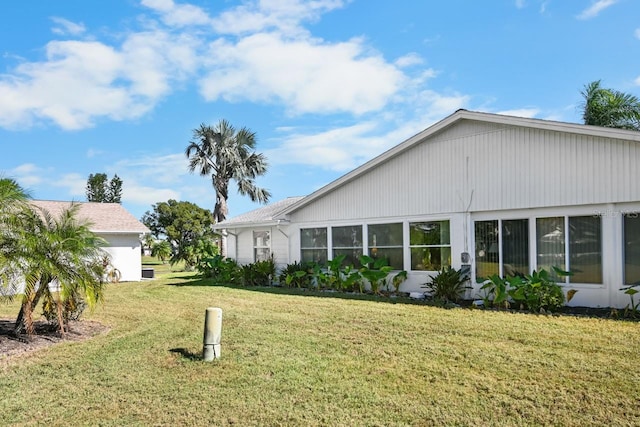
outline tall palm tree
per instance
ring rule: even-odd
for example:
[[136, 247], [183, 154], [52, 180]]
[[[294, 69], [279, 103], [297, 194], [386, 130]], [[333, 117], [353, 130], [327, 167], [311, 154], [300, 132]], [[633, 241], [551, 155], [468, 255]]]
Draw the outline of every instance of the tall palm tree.
[[262, 153], [255, 153], [256, 139], [255, 133], [244, 127], [238, 131], [226, 120], [221, 120], [213, 127], [203, 124], [198, 128], [193, 130], [193, 137], [186, 149], [185, 153], [189, 161], [189, 169], [192, 173], [196, 171], [202, 176], [210, 176], [216, 193], [216, 201], [213, 213], [215, 222], [222, 222], [228, 216], [228, 188], [231, 180], [236, 181], [239, 193], [244, 196], [248, 196], [253, 202], [267, 203], [271, 195], [267, 190], [257, 187], [255, 183], [255, 178], [266, 173], [268, 164]]
[[586, 85], [581, 93], [584, 99], [582, 104], [583, 112], [583, 119], [585, 124], [599, 126], [635, 130], [640, 131], [640, 99], [633, 95], [611, 89], [603, 88], [599, 79]]

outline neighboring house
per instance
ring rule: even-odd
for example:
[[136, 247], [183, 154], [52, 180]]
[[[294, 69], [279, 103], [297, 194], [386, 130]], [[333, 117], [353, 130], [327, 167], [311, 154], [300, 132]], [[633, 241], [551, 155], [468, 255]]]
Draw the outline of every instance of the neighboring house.
[[325, 261], [343, 253], [354, 261], [361, 253], [387, 258], [392, 266], [409, 271], [408, 279], [400, 289], [414, 292], [444, 265], [470, 268], [474, 289], [469, 296], [478, 296], [481, 279], [495, 273], [502, 275], [524, 273], [554, 265], [576, 273], [565, 281], [565, 290], [579, 290], [569, 305], [601, 307], [625, 307], [629, 298], [619, 290], [622, 286], [640, 281], [640, 132], [597, 127], [460, 110], [308, 196], [265, 218], [257, 214], [237, 226], [237, 217], [218, 224], [215, 228], [236, 230], [231, 235], [235, 249], [229, 255], [242, 263], [254, 261], [260, 252], [256, 232], [269, 229], [273, 237], [279, 228], [284, 230], [278, 244], [269, 248], [280, 263], [304, 260]]
[[[112, 265], [121, 272], [121, 281], [140, 281], [142, 273], [140, 235], [150, 232], [146, 226], [139, 221], [123, 207], [117, 203], [73, 202], [80, 205], [78, 218], [89, 222], [91, 231], [103, 238], [109, 243], [104, 249], [110, 255]], [[61, 212], [71, 206], [71, 202], [61, 201], [32, 200], [31, 205], [47, 210], [54, 217], [59, 216]]]

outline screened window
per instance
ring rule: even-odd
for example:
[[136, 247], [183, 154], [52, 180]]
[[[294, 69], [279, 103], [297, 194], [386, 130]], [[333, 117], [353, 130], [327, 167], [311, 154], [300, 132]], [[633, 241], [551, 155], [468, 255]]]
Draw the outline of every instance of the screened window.
[[444, 266], [451, 266], [451, 260], [450, 229], [449, 221], [437, 221], [410, 223], [410, 241], [409, 243], [411, 255], [411, 270], [438, 271]]
[[554, 266], [574, 272], [567, 280], [572, 283], [591, 283], [595, 284], [602, 283], [602, 251], [601, 218], [596, 216], [577, 216], [575, 217], [564, 217], [538, 218], [536, 222], [537, 256], [537, 265], [538, 269], [544, 268], [551, 271]]
[[271, 255], [271, 250], [270, 231], [254, 231], [253, 234], [254, 258], [254, 261], [263, 261], [269, 259]]
[[499, 231], [497, 219], [490, 221], [476, 221], [474, 226], [475, 242], [476, 278], [481, 281], [488, 277], [496, 274], [500, 275], [499, 264]]
[[388, 265], [398, 270], [403, 270], [403, 227], [402, 223], [393, 223], [389, 224], [377, 224], [368, 226], [368, 255], [375, 259], [386, 259]]
[[327, 242], [327, 228], [309, 228], [300, 230], [301, 236], [301, 262], [309, 262], [311, 261], [323, 264], [327, 262], [328, 245]]
[[333, 258], [343, 255], [346, 255], [342, 265], [349, 265], [360, 266], [360, 257], [362, 256], [363, 252], [362, 226], [354, 226], [332, 227]]
[[624, 216], [624, 250], [625, 268], [624, 266], [625, 278], [624, 283], [627, 285], [631, 285], [640, 283], [640, 217], [638, 213], [631, 213]]
[[515, 220], [502, 220], [476, 221], [474, 226], [475, 242], [476, 276], [477, 280], [481, 281], [492, 275], [509, 276], [529, 274], [529, 224], [528, 219], [517, 219]]

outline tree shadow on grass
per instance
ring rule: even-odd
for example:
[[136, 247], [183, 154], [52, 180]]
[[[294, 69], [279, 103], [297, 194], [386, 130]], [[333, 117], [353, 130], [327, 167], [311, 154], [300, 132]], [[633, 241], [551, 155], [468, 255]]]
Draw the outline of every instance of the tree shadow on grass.
[[199, 353], [194, 353], [184, 348], [174, 348], [169, 350], [169, 352], [176, 354], [178, 354], [184, 359], [191, 361], [201, 361], [203, 356]]
[[204, 278], [198, 275], [188, 277], [191, 279], [178, 282], [168, 283], [167, 286], [188, 287], [219, 287], [272, 294], [324, 298], [331, 298], [347, 300], [352, 300], [373, 301], [382, 303], [397, 304], [424, 305], [438, 305], [432, 301], [412, 299], [407, 296], [387, 295], [379, 295], [343, 292], [330, 290], [321, 290], [301, 288], [293, 288], [278, 286], [243, 286], [217, 283], [210, 279]]

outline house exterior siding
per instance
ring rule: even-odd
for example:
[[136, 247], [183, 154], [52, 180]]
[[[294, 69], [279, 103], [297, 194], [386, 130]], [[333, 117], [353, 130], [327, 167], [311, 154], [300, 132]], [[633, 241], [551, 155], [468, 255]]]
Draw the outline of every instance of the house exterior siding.
[[137, 234], [113, 234], [95, 233], [107, 241], [108, 245], [103, 248], [111, 257], [111, 263], [121, 272], [121, 281], [141, 281], [141, 245], [140, 240]]
[[[629, 298], [619, 290], [625, 282], [625, 251], [624, 214], [640, 212], [640, 133], [628, 131], [462, 111], [458, 112], [285, 209], [280, 217], [289, 222], [288, 262], [302, 260], [300, 230], [311, 228], [327, 228], [327, 259], [332, 257], [331, 230], [335, 227], [362, 227], [362, 251], [367, 254], [366, 233], [371, 224], [401, 223], [403, 228], [403, 266], [410, 274], [400, 290], [408, 292], [425, 290], [421, 287], [435, 271], [411, 270], [410, 223], [447, 220], [450, 228], [450, 263], [456, 269], [468, 265], [471, 271], [473, 289], [466, 294], [470, 299], [480, 296], [478, 259], [476, 230], [478, 225], [518, 221], [526, 228], [524, 241], [529, 272], [538, 268], [547, 253], [537, 246], [543, 222], [556, 217], [565, 224], [562, 234], [564, 266], [574, 263], [570, 224], [577, 220], [593, 223], [599, 234], [590, 252], [583, 255], [576, 250], [576, 257], [599, 260], [597, 279], [569, 279], [564, 288], [578, 290], [570, 305], [601, 307], [625, 307]], [[504, 231], [498, 227], [495, 233], [501, 240]], [[500, 270], [505, 269], [500, 248]]]
[[264, 226], [260, 227], [235, 229], [232, 238], [227, 238], [227, 250], [228, 256], [234, 259], [241, 264], [247, 264], [255, 262], [253, 231], [268, 231], [270, 234], [270, 251], [274, 258], [277, 267], [281, 268], [285, 266], [289, 263], [289, 239], [287, 234], [288, 230], [287, 226]]
[[465, 211], [485, 211], [624, 202], [630, 200], [640, 200], [640, 170], [633, 165], [640, 164], [640, 143], [633, 141], [615, 140], [512, 126], [486, 127], [464, 121], [451, 130], [443, 132], [424, 143], [413, 147], [309, 205], [291, 214], [291, 222], [308, 222], [339, 219], [392, 217], [402, 215], [436, 214]]

